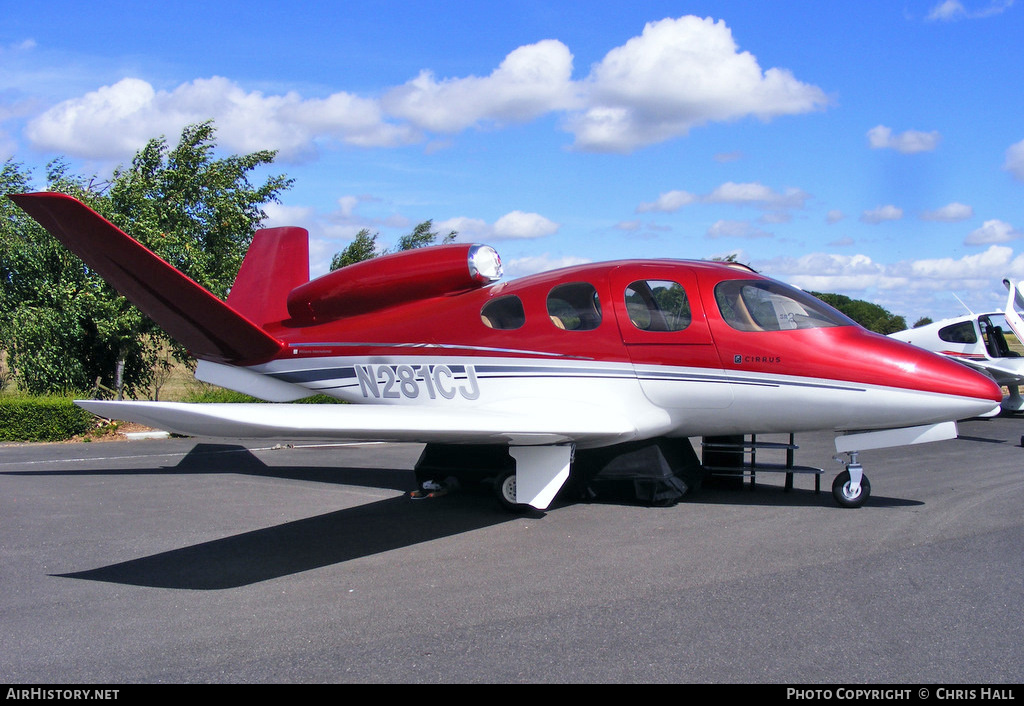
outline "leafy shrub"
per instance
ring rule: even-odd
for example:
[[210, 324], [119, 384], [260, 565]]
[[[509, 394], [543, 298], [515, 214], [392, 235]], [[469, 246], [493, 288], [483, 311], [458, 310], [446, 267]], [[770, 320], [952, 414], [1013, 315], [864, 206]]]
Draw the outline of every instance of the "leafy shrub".
[[43, 397], [0, 396], [0, 441], [55, 441], [64, 440], [89, 431], [95, 426], [95, 419], [92, 414], [74, 405], [73, 401], [67, 398]]
[[[101, 428], [102, 423], [91, 413], [75, 405], [69, 397], [7, 395], [0, 395], [0, 442], [17, 441], [22, 442], [60, 441], [91, 432], [98, 434], [115, 430], [116, 424]], [[195, 391], [185, 397], [184, 401], [202, 403], [227, 402], [232, 403], [263, 402], [255, 398], [236, 392], [211, 386], [207, 389]], [[340, 403], [340, 401], [323, 395], [318, 395], [301, 401], [316, 404]]]

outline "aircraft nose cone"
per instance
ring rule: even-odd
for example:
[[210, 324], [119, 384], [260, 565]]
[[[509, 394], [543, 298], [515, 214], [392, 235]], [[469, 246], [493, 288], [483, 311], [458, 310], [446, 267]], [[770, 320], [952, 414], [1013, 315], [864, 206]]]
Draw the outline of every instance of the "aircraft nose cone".
[[[1002, 390], [991, 378], [965, 365], [919, 347], [889, 338], [873, 336], [863, 340], [864, 348], [849, 347], [870, 354], [876, 376], [872, 381], [886, 386], [929, 394], [913, 403], [909, 398], [900, 398], [904, 404], [910, 405], [932, 421], [962, 419], [982, 415], [992, 411], [1002, 400]], [[898, 403], [893, 399], [893, 412]]]
[[925, 368], [927, 374], [935, 380], [936, 391], [946, 394], [978, 399], [981, 403], [998, 403], [1002, 401], [1002, 391], [999, 385], [989, 377], [962, 364], [935, 355], [935, 360], [930, 361], [931, 365]]
[[[976, 396], [980, 399], [997, 403], [1002, 402], [1003, 398], [1002, 388], [993, 380], [984, 375], [979, 373], [975, 374], [973, 383], [968, 383], [974, 385], [974, 393], [970, 396]], [[975, 371], [967, 370], [972, 373]]]
[[920, 390], [938, 393], [945, 396], [948, 405], [952, 408], [956, 408], [961, 418], [986, 414], [1002, 402], [1003, 392], [999, 385], [989, 377], [960, 363], [906, 344], [911, 350], [907, 351], [908, 359], [906, 384]]

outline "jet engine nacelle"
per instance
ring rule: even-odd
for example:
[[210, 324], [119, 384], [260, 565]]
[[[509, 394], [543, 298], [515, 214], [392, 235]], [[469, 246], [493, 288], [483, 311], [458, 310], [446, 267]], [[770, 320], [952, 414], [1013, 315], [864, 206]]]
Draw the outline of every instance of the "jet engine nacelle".
[[287, 297], [287, 309], [295, 325], [312, 325], [349, 316], [369, 313], [412, 301], [468, 291], [496, 282], [502, 275], [500, 259], [493, 247], [475, 244], [455, 244], [399, 252], [346, 266], [294, 288]]

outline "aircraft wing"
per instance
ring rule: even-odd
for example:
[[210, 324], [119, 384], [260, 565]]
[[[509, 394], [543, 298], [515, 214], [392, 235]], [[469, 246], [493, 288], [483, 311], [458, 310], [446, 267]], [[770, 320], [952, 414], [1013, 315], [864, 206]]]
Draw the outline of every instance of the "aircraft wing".
[[1024, 383], [1024, 358], [1008, 358], [993, 360], [980, 360], [949, 356], [955, 360], [978, 370], [990, 376], [1000, 385], [1019, 385]]
[[480, 444], [485, 443], [525, 446], [599, 442], [603, 445], [631, 440], [638, 433], [635, 425], [618, 413], [574, 404], [559, 404], [546, 400], [541, 404], [504, 405], [501, 411], [484, 408], [444, 408], [417, 406], [337, 404], [213, 403], [193, 403], [79, 400], [75, 404], [104, 418], [132, 421], [182, 435], [263, 439], [322, 440], [326, 439], [403, 442]]
[[1004, 385], [1024, 383], [1024, 362], [1024, 358], [1021, 359], [1021, 364], [1017, 365], [1012, 361], [969, 358], [943, 352], [942, 356], [944, 356], [950, 360], [974, 369], [995, 380], [996, 384]]
[[335, 404], [208, 403], [131, 402], [82, 400], [75, 403], [104, 418], [133, 421], [167, 431], [192, 436], [208, 436], [259, 439], [377, 441], [462, 444], [505, 444], [516, 462], [516, 501], [542, 510], [547, 508], [569, 475], [575, 444], [605, 444], [629, 441], [637, 436], [637, 426], [615, 412], [581, 405], [523, 400], [521, 405], [504, 405], [501, 411], [484, 408], [436, 408], [417, 406]]

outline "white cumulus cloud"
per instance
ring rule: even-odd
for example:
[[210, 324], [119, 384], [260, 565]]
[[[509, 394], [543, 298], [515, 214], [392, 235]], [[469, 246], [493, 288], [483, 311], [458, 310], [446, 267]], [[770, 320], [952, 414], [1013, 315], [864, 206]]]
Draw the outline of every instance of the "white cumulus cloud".
[[531, 239], [544, 237], [556, 233], [560, 225], [537, 213], [528, 213], [516, 210], [504, 215], [490, 225], [482, 219], [465, 217], [456, 217], [436, 223], [437, 230], [445, 232], [457, 231], [461, 241], [482, 241], [516, 239]]
[[992, 219], [984, 222], [981, 227], [971, 232], [965, 239], [965, 244], [972, 245], [984, 245], [998, 243], [1004, 243], [1021, 238], [1024, 234], [1007, 222], [996, 219]]
[[937, 209], [931, 211], [927, 211], [922, 214], [922, 218], [929, 221], [948, 222], [956, 222], [968, 219], [973, 216], [973, 207], [957, 202], [953, 202]]
[[956, 300], [946, 299], [950, 291], [976, 290], [987, 296], [1003, 277], [1024, 277], [1024, 255], [1015, 256], [1012, 247], [993, 244], [983, 252], [956, 258], [951, 257], [910, 260], [887, 264], [877, 262], [863, 254], [843, 255], [828, 253], [812, 253], [798, 258], [782, 257], [750, 263], [759, 271], [810, 291], [843, 293], [854, 296], [875, 291], [893, 291], [901, 293], [899, 299], [906, 305], [909, 292], [932, 292], [941, 296], [932, 301], [944, 307]]
[[954, 21], [964, 19], [977, 19], [989, 17], [1000, 14], [1013, 5], [1014, 0], [992, 0], [987, 4], [975, 9], [969, 9], [959, 0], [942, 0], [929, 11], [927, 17], [928, 21]]
[[782, 257], [755, 264], [756, 268], [771, 276], [784, 279], [794, 285], [809, 291], [828, 292], [854, 292], [877, 288], [886, 289], [905, 285], [905, 277], [892, 271], [885, 265], [874, 261], [864, 254], [846, 255], [818, 252], [796, 258]]
[[636, 209], [637, 212], [662, 212], [669, 213], [674, 212], [685, 206], [695, 202], [698, 198], [693, 194], [680, 190], [674, 190], [660, 194], [658, 198], [654, 201], [640, 204]]
[[27, 136], [38, 147], [57, 150], [91, 158], [105, 158], [109, 156], [130, 154], [152, 137], [175, 127], [172, 119], [156, 107], [157, 93], [150, 84], [140, 79], [126, 78], [111, 86], [104, 86], [79, 98], [68, 100], [55, 106], [30, 122], [26, 129]]
[[744, 183], [726, 182], [715, 189], [702, 199], [705, 203], [724, 203], [738, 205], [750, 205], [764, 208], [777, 209], [802, 209], [809, 196], [806, 192], [795, 188], [788, 188], [781, 192], [776, 191], [762, 184], [754, 182]]
[[1021, 257], [1014, 258], [1012, 247], [993, 245], [983, 252], [957, 259], [952, 257], [917, 260], [909, 264], [909, 269], [914, 276], [943, 281], [974, 278], [990, 278], [1019, 271]]
[[503, 239], [508, 238], [536, 238], [554, 234], [559, 228], [558, 224], [536, 213], [527, 213], [520, 211], [514, 211], [501, 217], [495, 222], [493, 232], [495, 238]]
[[1022, 141], [1014, 144], [1007, 150], [1004, 168], [1012, 174], [1018, 180], [1024, 181], [1024, 139]]
[[548, 39], [515, 48], [488, 75], [439, 78], [428, 68], [401, 85], [380, 88], [379, 96], [367, 97], [344, 91], [313, 99], [295, 91], [273, 94], [247, 89], [226, 77], [197, 78], [170, 89], [159, 89], [142, 78], [128, 77], [56, 104], [27, 124], [26, 134], [36, 148], [87, 158], [118, 160], [128, 158], [148, 140], [158, 135], [172, 136], [186, 125], [213, 119], [218, 129], [218, 143], [235, 150], [277, 149], [282, 160], [305, 160], [332, 143], [364, 147], [393, 147], [428, 141], [428, 134], [450, 135], [476, 127], [496, 127], [530, 121], [549, 114], [560, 115], [578, 150], [624, 152], [686, 135], [695, 126], [753, 116], [764, 120], [825, 109], [830, 101], [820, 88], [799, 81], [787, 69], [762, 69], [753, 55], [738, 48], [725, 22], [688, 16], [648, 24], [642, 34], [609, 51], [584, 80], [573, 80], [573, 53], [560, 40]]
[[860, 219], [865, 223], [876, 224], [887, 221], [898, 220], [903, 217], [903, 210], [893, 205], [885, 205], [863, 212]]
[[573, 57], [568, 48], [558, 40], [546, 40], [538, 43], [517, 48], [487, 77], [452, 78], [438, 81], [430, 71], [423, 71], [414, 79], [388, 92], [381, 103], [390, 114], [404, 119], [421, 128], [440, 133], [454, 133], [486, 121], [502, 123], [527, 121], [546, 113], [571, 107], [575, 101], [571, 78]]
[[503, 259], [503, 263], [506, 274], [511, 278], [525, 276], [560, 268], [590, 263], [591, 259], [575, 256], [552, 256], [546, 252], [540, 255], [507, 259]]
[[894, 134], [891, 128], [880, 125], [873, 128], [867, 133], [869, 144], [872, 149], [892, 149], [904, 154], [909, 154], [932, 151], [936, 149], [941, 138], [937, 131], [927, 132], [912, 130], [908, 130], [898, 134]]
[[624, 152], [687, 134], [691, 128], [713, 121], [728, 121], [750, 116], [763, 119], [822, 110], [830, 101], [820, 88], [798, 81], [787, 69], [773, 68], [763, 71], [752, 53], [739, 51], [728, 26], [722, 21], [688, 16], [648, 23], [641, 35], [610, 51], [584, 81], [586, 108], [571, 116], [566, 124], [580, 150]]
[[662, 193], [655, 201], [642, 203], [636, 208], [637, 212], [658, 212], [671, 213], [693, 203], [712, 204], [727, 204], [777, 210], [802, 209], [811, 195], [797, 188], [787, 188], [780, 192], [757, 182], [725, 182], [705, 195], [698, 195], [682, 190], [675, 190]]
[[223, 76], [184, 83], [172, 91], [159, 91], [142, 79], [128, 78], [56, 105], [28, 123], [26, 134], [37, 147], [90, 158], [117, 159], [131, 154], [155, 136], [176, 134], [185, 126], [214, 118], [218, 129], [218, 141], [229, 148], [244, 151], [275, 149], [281, 151], [283, 157], [295, 159], [314, 150], [316, 139], [329, 139], [360, 146], [390, 146], [407, 143], [417, 138], [411, 127], [389, 124], [376, 101], [339, 92], [324, 99], [304, 99], [293, 91], [283, 95], [265, 95], [257, 91], [248, 92]]

